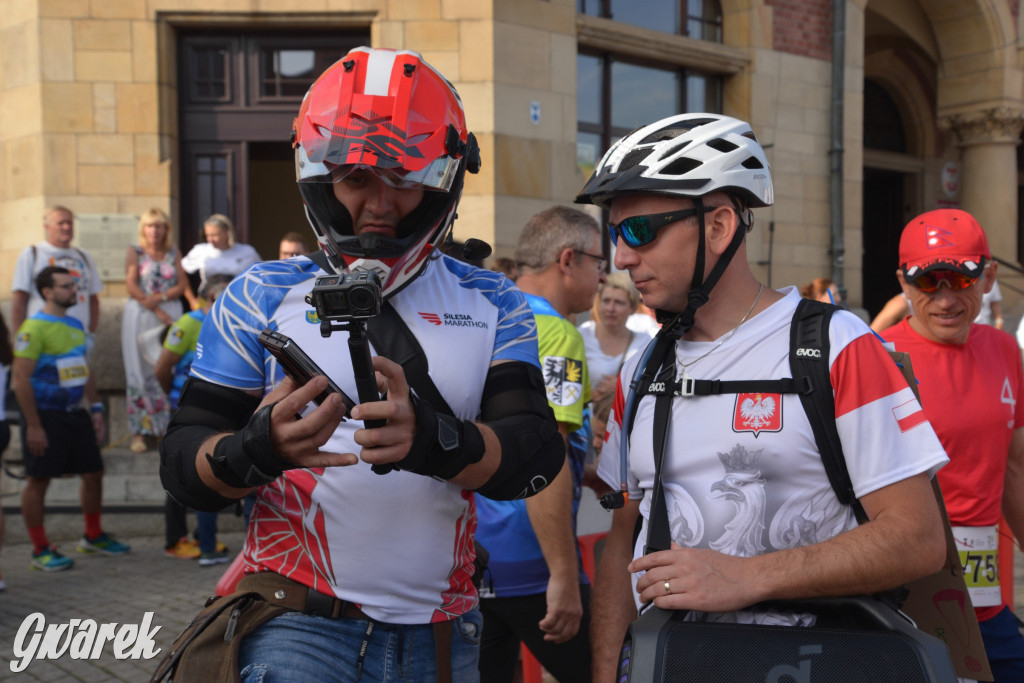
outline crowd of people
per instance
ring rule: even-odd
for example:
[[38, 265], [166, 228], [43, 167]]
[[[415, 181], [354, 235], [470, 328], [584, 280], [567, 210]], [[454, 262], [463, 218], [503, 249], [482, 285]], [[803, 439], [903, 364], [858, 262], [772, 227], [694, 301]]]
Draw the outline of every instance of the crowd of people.
[[[9, 385], [19, 411], [25, 479], [21, 495], [22, 512], [32, 545], [31, 567], [49, 572], [69, 569], [75, 563], [49, 542], [44, 525], [46, 491], [53, 477], [77, 473], [81, 478], [81, 503], [85, 529], [78, 550], [119, 556], [130, 550], [100, 527], [103, 467], [99, 446], [106, 439], [106, 403], [101, 399], [89, 368], [100, 314], [98, 295], [103, 286], [91, 254], [74, 246], [75, 218], [69, 207], [53, 206], [43, 216], [44, 239], [22, 250], [14, 272], [11, 329], [0, 319], [0, 377], [4, 414]], [[127, 298], [122, 317], [121, 346], [125, 380], [125, 415], [132, 453], [143, 453], [164, 436], [192, 358], [203, 314], [231, 279], [261, 258], [250, 245], [235, 243], [230, 219], [215, 213], [206, 221], [203, 232], [209, 241], [198, 245], [183, 259], [177, 247], [170, 216], [159, 208], [150, 208], [139, 217], [137, 243], [126, 248], [124, 281]], [[166, 519], [168, 557], [198, 559], [202, 567], [229, 561], [226, 547], [214, 539], [216, 516], [198, 511], [195, 537], [185, 530], [186, 509], [168, 497]], [[305, 253], [305, 239], [292, 231], [281, 239], [281, 259]], [[0, 454], [7, 447], [11, 433], [5, 418], [0, 435]], [[189, 279], [189, 272], [198, 273], [196, 292]], [[177, 354], [169, 365], [164, 354]]]
[[[126, 303], [122, 333], [131, 450], [141, 453], [158, 440], [166, 502], [166, 554], [212, 566], [232, 558], [216, 538], [216, 512], [245, 500], [249, 515], [237, 589], [287, 613], [240, 631], [241, 647], [222, 647], [243, 679], [513, 681], [522, 644], [560, 681], [616, 681], [625, 630], [650, 606], [690, 611], [689, 620], [807, 626], [814, 618], [777, 601], [890, 591], [942, 567], [946, 539], [930, 480], [938, 476], [957, 542], [997, 559], [996, 526], [1003, 515], [1016, 536], [1024, 532], [1024, 407], [1021, 351], [1002, 327], [995, 268], [982, 227], [965, 211], [946, 209], [917, 216], [903, 231], [896, 273], [906, 307], [881, 334], [914, 359], [920, 402], [867, 323], [840, 307], [830, 313], [828, 365], [835, 412], [827, 416], [847, 465], [852, 500], [845, 500], [826, 470], [814, 419], [790, 385], [791, 331], [803, 298], [841, 306], [840, 288], [828, 278], [776, 291], [758, 281], [748, 264], [745, 235], [755, 228], [754, 210], [775, 202], [768, 160], [748, 123], [717, 114], [684, 114], [649, 123], [614, 143], [574, 201], [608, 212], [613, 268], [594, 211], [555, 205], [528, 219], [512, 255], [480, 269], [450, 236], [466, 175], [480, 170], [480, 152], [453, 86], [415, 52], [357, 48], [319, 76], [304, 100], [292, 133], [299, 187], [318, 250], [296, 231], [282, 237], [278, 259], [266, 260], [236, 239], [230, 219], [216, 213], [202, 226], [206, 240], [181, 256], [168, 214], [155, 208], [140, 217], [138, 242], [125, 252]], [[9, 364], [19, 406], [26, 478], [21, 501], [35, 568], [57, 572], [73, 565], [45, 536], [43, 502], [50, 477], [71, 473], [82, 477], [83, 551], [117, 556], [130, 551], [101, 526], [103, 410], [89, 366], [102, 286], [89, 254], [72, 246], [74, 215], [56, 206], [43, 217], [46, 239], [22, 252], [14, 278], [13, 346], [0, 339], [0, 380]], [[993, 579], [967, 581], [997, 682], [1024, 678], [1024, 640]], [[372, 271], [380, 283], [379, 311], [366, 322], [340, 316], [315, 294], [323, 277]], [[595, 583], [583, 572], [575, 519], [586, 487], [614, 508]], [[296, 382], [257, 338], [265, 327], [292, 338], [326, 376]], [[375, 353], [366, 369], [320, 329], [344, 318], [351, 340], [364, 333]], [[186, 529], [186, 509], [197, 511], [196, 538]], [[991, 327], [973, 324], [986, 305]], [[946, 238], [942, 249], [928, 241], [937, 229]], [[416, 120], [416, 136], [401, 129]]]

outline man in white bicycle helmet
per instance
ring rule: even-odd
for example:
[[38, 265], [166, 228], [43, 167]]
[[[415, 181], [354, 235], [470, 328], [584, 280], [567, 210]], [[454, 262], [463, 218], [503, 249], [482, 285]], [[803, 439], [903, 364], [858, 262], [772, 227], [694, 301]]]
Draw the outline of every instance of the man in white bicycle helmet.
[[[869, 593], [890, 589], [940, 568], [944, 555], [943, 529], [928, 477], [948, 460], [907, 384], [868, 328], [856, 316], [837, 310], [831, 319], [829, 364], [836, 405], [836, 423], [855, 493], [871, 521], [859, 526], [853, 507], [840, 503], [829, 483], [809, 422], [798, 395], [779, 392], [688, 394], [688, 380], [775, 380], [789, 377], [790, 325], [800, 297], [794, 287], [774, 291], [759, 283], [748, 266], [745, 235], [754, 225], [753, 209], [773, 204], [772, 180], [766, 156], [748, 124], [723, 115], [681, 114], [642, 127], [612, 145], [576, 199], [608, 209], [616, 268], [627, 270], [644, 300], [663, 320], [661, 358], [637, 353], [622, 370], [598, 474], [620, 494], [594, 589], [592, 631], [594, 681], [613, 681], [623, 635], [642, 604], [697, 611], [710, 620], [806, 625], [808, 616], [749, 607], [764, 600]], [[645, 554], [655, 482], [655, 393], [672, 395], [661, 476], [672, 549]], [[649, 386], [630, 391], [630, 379], [649, 362], [663, 369]], [[638, 538], [632, 538], [638, 516], [644, 520]]]

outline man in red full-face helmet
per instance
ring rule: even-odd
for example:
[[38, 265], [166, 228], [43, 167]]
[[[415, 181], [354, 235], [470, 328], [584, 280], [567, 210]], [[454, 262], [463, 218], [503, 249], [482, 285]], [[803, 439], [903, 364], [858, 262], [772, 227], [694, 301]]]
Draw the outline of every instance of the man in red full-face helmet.
[[[503, 500], [531, 495], [545, 487], [561, 469], [565, 451], [547, 402], [538, 362], [535, 323], [521, 293], [500, 276], [445, 256], [437, 247], [449, 238], [466, 171], [477, 172], [480, 162], [476, 139], [468, 132], [461, 103], [454, 87], [415, 52], [356, 48], [324, 72], [307, 93], [292, 129], [298, 185], [320, 249], [312, 256], [257, 264], [232, 283], [205, 320], [191, 377], [162, 450], [162, 477], [170, 494], [189, 507], [215, 510], [253, 490], [257, 496], [243, 552], [246, 574], [239, 585], [291, 610], [259, 627], [241, 643], [238, 668], [288, 680], [475, 680], [481, 619], [472, 582], [476, 517], [472, 491]], [[336, 393], [317, 407], [307, 404], [328, 386], [319, 375], [302, 386], [288, 378], [256, 338], [266, 326], [292, 338], [347, 395], [359, 395], [344, 334], [322, 338], [318, 315], [306, 299], [317, 276], [357, 274], [374, 271], [381, 285], [384, 312], [415, 338], [430, 379], [408, 379], [402, 365], [374, 353], [372, 363], [383, 400], [361, 403], [348, 414]], [[371, 345], [376, 320], [369, 321]]]

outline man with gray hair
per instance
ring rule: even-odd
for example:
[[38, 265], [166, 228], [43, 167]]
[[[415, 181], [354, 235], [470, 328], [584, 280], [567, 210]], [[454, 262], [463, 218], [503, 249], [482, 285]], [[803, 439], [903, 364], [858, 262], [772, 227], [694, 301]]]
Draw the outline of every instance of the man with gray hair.
[[71, 246], [74, 236], [74, 213], [64, 206], [52, 206], [43, 214], [44, 240], [24, 248], [19, 255], [12, 280], [12, 329], [17, 330], [26, 319], [43, 308], [46, 302], [35, 287], [35, 279], [44, 268], [55, 266], [66, 268], [74, 279], [77, 290], [77, 298], [66, 314], [81, 322], [90, 340], [97, 328], [99, 316], [99, 303], [98, 294], [104, 287], [92, 257], [84, 250]]
[[590, 309], [598, 286], [605, 278], [600, 229], [594, 218], [578, 209], [555, 206], [530, 218], [520, 237], [515, 254], [521, 288], [537, 322], [539, 354], [548, 400], [567, 445], [568, 459], [561, 473], [547, 489], [527, 500], [493, 501], [477, 494], [478, 541], [491, 553], [481, 592], [481, 610], [484, 616], [480, 661], [481, 681], [513, 681], [521, 641], [550, 673], [561, 682], [590, 681], [589, 622], [589, 582], [582, 572], [575, 536], [575, 519], [582, 487], [584, 462], [590, 440], [589, 413], [590, 390], [583, 339], [568, 317]]

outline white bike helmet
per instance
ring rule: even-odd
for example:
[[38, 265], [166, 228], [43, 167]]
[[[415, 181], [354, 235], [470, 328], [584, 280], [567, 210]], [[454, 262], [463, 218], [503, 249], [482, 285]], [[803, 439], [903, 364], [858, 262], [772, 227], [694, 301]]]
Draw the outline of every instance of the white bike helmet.
[[725, 192], [730, 198], [741, 223], [730, 245], [705, 280], [705, 212], [698, 210], [698, 251], [685, 311], [656, 311], [664, 334], [680, 336], [691, 328], [696, 310], [708, 301], [711, 291], [731, 260], [752, 224], [751, 208], [770, 206], [774, 199], [770, 170], [764, 151], [747, 123], [724, 115], [705, 113], [691, 113], [669, 117], [636, 130], [613, 144], [598, 164], [593, 174], [576, 197], [576, 203], [590, 203], [605, 206], [617, 196], [629, 194], [653, 194], [686, 197], [692, 199], [699, 210], [703, 207], [703, 197], [713, 192]]
[[[476, 138], [468, 132], [461, 101], [453, 86], [416, 52], [358, 47], [326, 70], [308, 90], [292, 129], [298, 186], [308, 218], [331, 269], [353, 271], [368, 270], [377, 271], [385, 298], [395, 294], [421, 273], [432, 250], [440, 245], [449, 234], [461, 194], [465, 171], [477, 173], [481, 164]], [[394, 187], [423, 189], [425, 194], [419, 205], [399, 222], [395, 239], [387, 239], [375, 234], [354, 235], [351, 214], [334, 195], [332, 185], [354, 169], [367, 169]]]
[[600, 161], [591, 177], [575, 199], [577, 203], [605, 204], [619, 194], [657, 194], [700, 197], [719, 190], [740, 196], [749, 208], [770, 206], [773, 202], [773, 190], [769, 166], [763, 150], [747, 123], [722, 114], [692, 113], [669, 117], [636, 130], [613, 144]]

